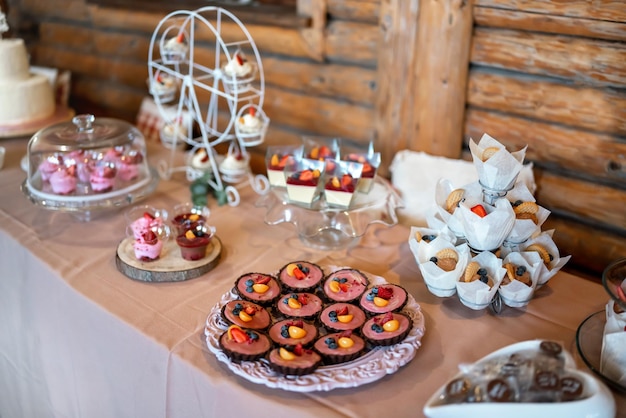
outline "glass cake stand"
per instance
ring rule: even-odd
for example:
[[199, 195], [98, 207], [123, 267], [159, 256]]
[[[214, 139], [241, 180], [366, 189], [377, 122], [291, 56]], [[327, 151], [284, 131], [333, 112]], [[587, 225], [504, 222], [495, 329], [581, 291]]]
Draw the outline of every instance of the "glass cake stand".
[[290, 202], [285, 188], [276, 187], [257, 201], [256, 207], [266, 207], [265, 223], [269, 225], [275, 225], [287, 222], [295, 226], [300, 240], [306, 245], [315, 248], [325, 250], [335, 250], [347, 248], [356, 245], [371, 224], [382, 224], [388, 226], [395, 226], [398, 222], [396, 210], [404, 205], [401, 199], [387, 180], [377, 176], [369, 193], [357, 193], [349, 209], [334, 208], [329, 206], [322, 196], [309, 207], [302, 206]]

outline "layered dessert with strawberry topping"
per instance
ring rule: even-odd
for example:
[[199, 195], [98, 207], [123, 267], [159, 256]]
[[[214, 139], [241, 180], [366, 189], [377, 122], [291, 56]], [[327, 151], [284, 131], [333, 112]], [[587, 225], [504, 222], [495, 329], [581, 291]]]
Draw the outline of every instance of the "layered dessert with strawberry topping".
[[313, 263], [305, 261], [294, 261], [283, 266], [279, 272], [278, 277], [285, 289], [296, 291], [310, 292], [316, 288], [324, 277], [324, 273], [321, 267]]
[[346, 268], [335, 271], [326, 277], [323, 284], [323, 292], [327, 299], [333, 302], [353, 302], [358, 300], [368, 287], [369, 281], [365, 275], [358, 270]]
[[267, 335], [256, 330], [246, 329], [232, 324], [219, 338], [219, 344], [224, 353], [234, 362], [249, 361], [255, 361], [265, 356], [271, 348], [272, 344]]
[[301, 376], [314, 372], [321, 364], [322, 360], [320, 355], [313, 350], [304, 348], [300, 343], [293, 347], [281, 347], [274, 349], [269, 353], [268, 358], [270, 368], [276, 372], [283, 375]]
[[388, 312], [386, 313], [377, 315], [366, 321], [361, 330], [361, 334], [367, 342], [375, 346], [386, 346], [395, 344], [405, 339], [412, 328], [412, 319], [406, 315], [401, 313]]
[[406, 304], [408, 300], [407, 293], [405, 289], [399, 286], [391, 284], [385, 284], [383, 285], [377, 285], [372, 287], [361, 296], [359, 303], [362, 308], [369, 314], [372, 315], [390, 312], [396, 312], [401, 310]]
[[350, 153], [343, 156], [343, 159], [347, 161], [356, 162], [362, 164], [361, 178], [358, 183], [357, 191], [367, 193], [370, 191], [375, 180], [377, 169], [380, 164], [380, 160], [381, 158], [380, 153], [374, 153], [368, 157], [366, 154]]
[[290, 201], [307, 205], [308, 206], [319, 197], [320, 191], [319, 183], [320, 185], [321, 171], [318, 169], [305, 169], [291, 174], [286, 180], [287, 193]]
[[280, 346], [295, 346], [299, 344], [305, 347], [312, 343], [318, 337], [318, 329], [314, 324], [300, 319], [287, 319], [274, 323], [269, 329], [268, 334], [271, 340]]
[[269, 312], [263, 307], [257, 304], [251, 302], [240, 300], [234, 300], [227, 303], [222, 307], [221, 314], [222, 318], [229, 324], [237, 325], [241, 327], [256, 330], [264, 330], [269, 327], [271, 320]]
[[238, 278], [235, 282], [234, 291], [243, 299], [265, 306], [272, 304], [281, 296], [281, 287], [277, 279], [270, 275], [261, 273], [246, 273]]
[[319, 316], [319, 320], [326, 329], [330, 332], [338, 332], [350, 330], [353, 331], [358, 331], [365, 321], [366, 320], [366, 316], [362, 309], [355, 305], [347, 303], [335, 303], [326, 307]]
[[276, 308], [283, 316], [290, 318], [315, 319], [323, 307], [323, 302], [319, 297], [311, 293], [294, 293], [283, 294], [276, 304]]
[[116, 180], [117, 170], [114, 163], [102, 161], [97, 163], [90, 175], [89, 180], [93, 193], [104, 193], [113, 190]]
[[140, 235], [133, 243], [133, 247], [136, 258], [141, 261], [153, 261], [159, 259], [160, 257], [163, 246], [163, 241], [159, 238], [155, 232], [151, 230], [147, 230]]
[[355, 178], [350, 174], [346, 173], [340, 176], [332, 176], [326, 183], [324, 193], [327, 204], [332, 207], [349, 208], [352, 202], [359, 178]]
[[321, 356], [326, 365], [342, 363], [353, 360], [360, 356], [365, 349], [365, 341], [359, 336], [348, 330], [340, 332], [327, 334], [321, 337], [315, 342], [313, 347]]
[[207, 249], [211, 241], [215, 231], [204, 225], [198, 225], [200, 226], [188, 230], [183, 234], [176, 236], [176, 242], [179, 247], [182, 258], [189, 261], [194, 261], [199, 260], [205, 257], [207, 253]]
[[63, 195], [67, 195], [73, 193], [76, 189], [77, 184], [76, 169], [76, 165], [71, 166], [66, 168], [61, 168], [55, 171], [50, 175], [49, 180], [53, 193]]

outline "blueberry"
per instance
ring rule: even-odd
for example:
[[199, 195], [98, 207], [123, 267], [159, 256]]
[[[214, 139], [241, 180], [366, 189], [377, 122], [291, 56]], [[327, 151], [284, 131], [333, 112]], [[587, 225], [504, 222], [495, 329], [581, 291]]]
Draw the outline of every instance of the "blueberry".
[[246, 279], [245, 285], [249, 287], [252, 287], [254, 285], [254, 281], [252, 279], [248, 279], [247, 281]]
[[338, 281], [341, 283], [345, 283], [349, 280], [346, 278], [342, 278]]
[[337, 312], [335, 311], [330, 311], [329, 313], [329, 317], [337, 317]]
[[373, 301], [375, 296], [374, 295], [373, 293], [368, 293], [366, 297], [366, 300], [371, 301]]
[[516, 275], [521, 276], [522, 276], [527, 270], [525, 266], [521, 265], [522, 266], [518, 266], [516, 270]]
[[292, 293], [290, 297], [293, 299], [298, 299], [298, 295], [294, 293], [293, 295]]
[[488, 279], [486, 275], [481, 275], [480, 277], [480, 281], [486, 284], [488, 283]]
[[421, 238], [427, 242], [429, 242], [435, 239], [436, 237], [436, 235], [431, 234], [429, 235], [425, 235]]
[[235, 308], [236, 309], [242, 309], [243, 307], [244, 306], [240, 303], [236, 303]]
[[437, 257], [434, 256], [430, 258], [429, 261], [434, 262], [432, 263], [437, 263], [438, 260]]
[[331, 345], [329, 344], [334, 343], [334, 339], [331, 337], [329, 337], [325, 339], [325, 343], [328, 345]]
[[301, 268], [301, 270], [304, 274], [308, 274], [309, 272], [310, 271], [308, 267], [305, 267]]
[[334, 342], [330, 344], [327, 346], [331, 349], [337, 349], [338, 347], [337, 343], [333, 341]]
[[487, 274], [487, 270], [484, 268], [480, 268], [477, 272], [478, 275], [482, 277], [482, 276], [486, 276]]
[[289, 338], [289, 334], [287, 330], [281, 330], [281, 336], [284, 338]]
[[245, 288], [246, 292], [250, 293], [254, 293], [252, 292], [254, 291], [252, 286], [249, 286]]
[[337, 316], [331, 316], [329, 317], [331, 322], [336, 323], [334, 322], [338, 322], [338, 320]]
[[377, 295], [379, 290], [378, 287], [373, 287], [375, 288], [371, 288], [373, 289], [371, 290], [373, 294]]
[[283, 303], [285, 304], [289, 304], [288, 303], [289, 298], [285, 298], [284, 300], [283, 298]]
[[252, 340], [256, 340], [260, 337], [259, 336], [256, 332], [250, 331], [247, 332], [249, 336]]

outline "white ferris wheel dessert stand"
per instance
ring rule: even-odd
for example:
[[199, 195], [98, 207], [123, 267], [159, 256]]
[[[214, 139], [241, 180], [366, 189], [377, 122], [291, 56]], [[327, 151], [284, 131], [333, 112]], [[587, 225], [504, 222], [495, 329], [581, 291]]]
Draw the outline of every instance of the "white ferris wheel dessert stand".
[[[148, 65], [150, 90], [165, 125], [169, 124], [173, 133], [170, 159], [161, 161], [158, 170], [161, 177], [167, 179], [176, 171], [184, 171], [188, 180], [193, 181], [203, 176], [205, 172], [192, 166], [191, 157], [203, 148], [206, 153], [206, 170], [213, 174], [206, 180], [213, 190], [225, 192], [229, 206], [237, 206], [240, 200], [237, 186], [248, 182], [257, 193], [264, 194], [269, 191], [269, 182], [264, 175], [253, 175], [249, 167], [249, 155], [246, 149], [263, 143], [269, 120], [262, 109], [265, 89], [263, 68], [258, 50], [248, 31], [238, 18], [224, 8], [208, 6], [193, 11], [181, 10], [172, 12], [163, 18], [154, 30], [150, 44]], [[247, 53], [244, 58], [250, 71], [243, 76], [225, 71], [226, 65], [238, 59], [241, 65], [244, 48]], [[175, 166], [175, 156], [177, 145], [188, 144], [191, 148], [184, 166]], [[244, 129], [239, 123], [247, 113], [254, 114], [260, 123], [253, 132]], [[228, 144], [228, 153], [220, 156], [214, 149], [219, 144]], [[194, 122], [200, 130], [200, 137], [194, 137], [192, 133]], [[236, 166], [226, 166], [236, 160]], [[205, 48], [196, 48], [196, 42]]]

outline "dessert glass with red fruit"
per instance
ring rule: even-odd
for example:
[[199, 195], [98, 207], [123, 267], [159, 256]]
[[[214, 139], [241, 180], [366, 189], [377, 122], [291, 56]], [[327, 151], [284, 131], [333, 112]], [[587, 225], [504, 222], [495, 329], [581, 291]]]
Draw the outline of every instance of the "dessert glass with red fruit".
[[313, 202], [319, 198], [323, 182], [323, 178], [325, 167], [325, 162], [321, 161], [306, 159], [296, 160], [293, 165], [288, 165], [285, 169], [286, 186], [288, 198], [291, 203], [301, 204], [310, 207]]
[[326, 177], [324, 189], [324, 193], [327, 205], [330, 207], [349, 208], [351, 204], [359, 182], [363, 165], [357, 162], [341, 161], [334, 161], [335, 167], [334, 172]]
[[297, 159], [301, 159], [303, 151], [303, 145], [285, 145], [283, 146], [270, 146], [267, 148], [266, 159], [267, 174], [270, 186], [277, 187], [286, 187], [285, 175], [284, 170], [289, 165], [293, 165]]
[[165, 241], [169, 238], [170, 230], [166, 223], [168, 215], [167, 211], [162, 209], [158, 209], [148, 205], [142, 205], [133, 207], [125, 213], [127, 224], [126, 232], [128, 237], [134, 240], [133, 247], [136, 258], [141, 261], [152, 261], [159, 258]]
[[337, 138], [315, 137], [303, 137], [303, 158], [327, 162], [325, 169], [325, 173], [332, 173], [334, 169], [334, 161], [339, 159], [339, 144], [340, 140]]
[[204, 224], [196, 224], [194, 228], [189, 229], [184, 233], [176, 237], [176, 242], [179, 247], [182, 258], [188, 261], [194, 261], [202, 259], [206, 256], [208, 246], [210, 245], [212, 239], [215, 234], [216, 228], [212, 226], [202, 223]]
[[174, 205], [173, 214], [173, 218], [171, 222], [176, 236], [182, 235], [188, 230], [196, 227], [199, 225], [205, 224], [210, 215], [210, 211], [208, 207], [195, 205], [190, 202]]
[[381, 156], [379, 152], [374, 152], [373, 140], [366, 144], [365, 142], [342, 139], [340, 145], [340, 152], [342, 160], [360, 163], [363, 165], [361, 176], [357, 189], [358, 192], [369, 193], [374, 183], [377, 170], [381, 162]]

